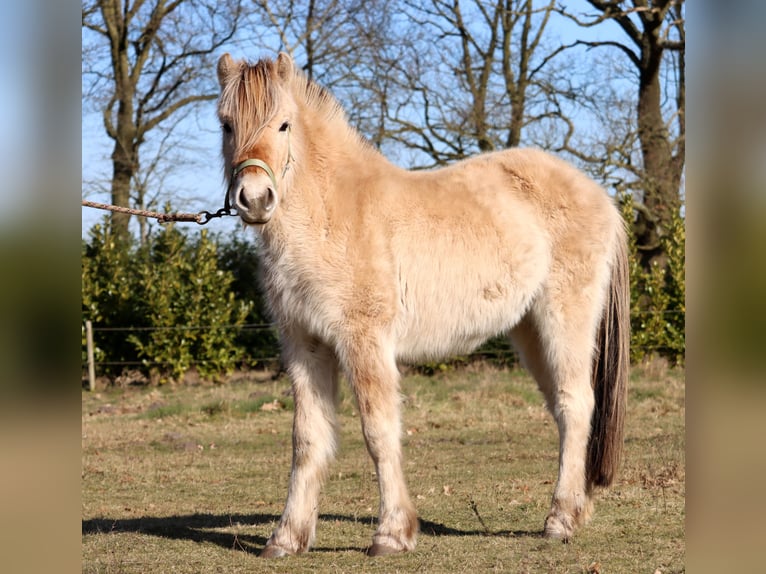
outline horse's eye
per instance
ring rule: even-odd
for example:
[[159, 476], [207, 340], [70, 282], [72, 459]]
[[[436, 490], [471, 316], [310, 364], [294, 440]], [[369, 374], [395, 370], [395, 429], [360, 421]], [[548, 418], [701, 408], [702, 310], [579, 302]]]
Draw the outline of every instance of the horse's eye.
[[279, 129], [280, 133], [281, 132], [287, 131], [290, 127], [290, 123], [287, 121], [286, 121], [282, 123]]
[[232, 129], [231, 125], [227, 122], [224, 122], [223, 124], [222, 122], [222, 128], [225, 134], [230, 134], [232, 133]]

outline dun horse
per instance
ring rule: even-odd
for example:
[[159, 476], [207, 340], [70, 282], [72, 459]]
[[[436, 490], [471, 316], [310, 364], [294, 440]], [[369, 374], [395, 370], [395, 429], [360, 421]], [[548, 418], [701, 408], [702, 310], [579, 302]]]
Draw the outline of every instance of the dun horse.
[[419, 523], [406, 486], [402, 465], [398, 361], [422, 361], [470, 351], [492, 336], [508, 334], [537, 383], [558, 426], [560, 441], [559, 474], [543, 529], [545, 536], [567, 540], [590, 517], [595, 487], [612, 483], [622, 451], [628, 356], [628, 308], [626, 240], [622, 218], [607, 193], [575, 168], [541, 151], [516, 149], [480, 155], [439, 170], [410, 172], [394, 166], [350, 127], [336, 99], [306, 78], [285, 54], [251, 64], [225, 55], [220, 58], [217, 71], [221, 89], [218, 111], [223, 133], [223, 155], [228, 183], [226, 202], [260, 237], [263, 288], [280, 333], [284, 359], [294, 390], [293, 460], [285, 510], [261, 555], [275, 557], [308, 551], [315, 537], [320, 485], [336, 449], [336, 402], [339, 372], [345, 373], [357, 401], [366, 445], [375, 465], [380, 492], [379, 520], [368, 554], [381, 555], [414, 550]]

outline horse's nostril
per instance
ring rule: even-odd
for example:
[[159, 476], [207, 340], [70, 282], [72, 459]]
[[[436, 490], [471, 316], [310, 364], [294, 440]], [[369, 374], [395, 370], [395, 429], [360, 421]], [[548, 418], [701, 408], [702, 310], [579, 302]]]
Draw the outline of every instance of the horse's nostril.
[[263, 209], [266, 211], [271, 211], [275, 207], [276, 201], [276, 196], [273, 189], [269, 186], [266, 190], [266, 194], [264, 198], [263, 205]]
[[240, 186], [237, 192], [236, 197], [237, 201], [235, 203], [245, 209], [249, 209], [250, 205], [244, 186]]

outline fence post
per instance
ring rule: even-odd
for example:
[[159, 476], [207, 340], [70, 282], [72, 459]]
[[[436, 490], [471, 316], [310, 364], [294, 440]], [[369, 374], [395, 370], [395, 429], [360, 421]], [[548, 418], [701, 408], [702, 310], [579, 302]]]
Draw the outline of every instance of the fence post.
[[86, 341], [87, 355], [88, 373], [89, 387], [90, 391], [95, 391], [95, 373], [94, 354], [93, 345], [92, 322], [87, 319], [85, 324], [86, 330]]

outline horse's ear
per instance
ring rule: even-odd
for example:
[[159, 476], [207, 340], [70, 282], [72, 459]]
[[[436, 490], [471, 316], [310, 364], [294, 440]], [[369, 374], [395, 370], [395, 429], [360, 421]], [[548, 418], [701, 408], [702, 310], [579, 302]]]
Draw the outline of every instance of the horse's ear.
[[294, 63], [292, 57], [288, 53], [284, 52], [279, 52], [276, 63], [277, 65], [277, 70], [279, 77], [283, 80], [287, 80], [291, 78], [294, 74]]
[[229, 53], [224, 53], [219, 59], [217, 67], [217, 75], [220, 86], [223, 87], [226, 81], [237, 67], [237, 65], [231, 57]]

